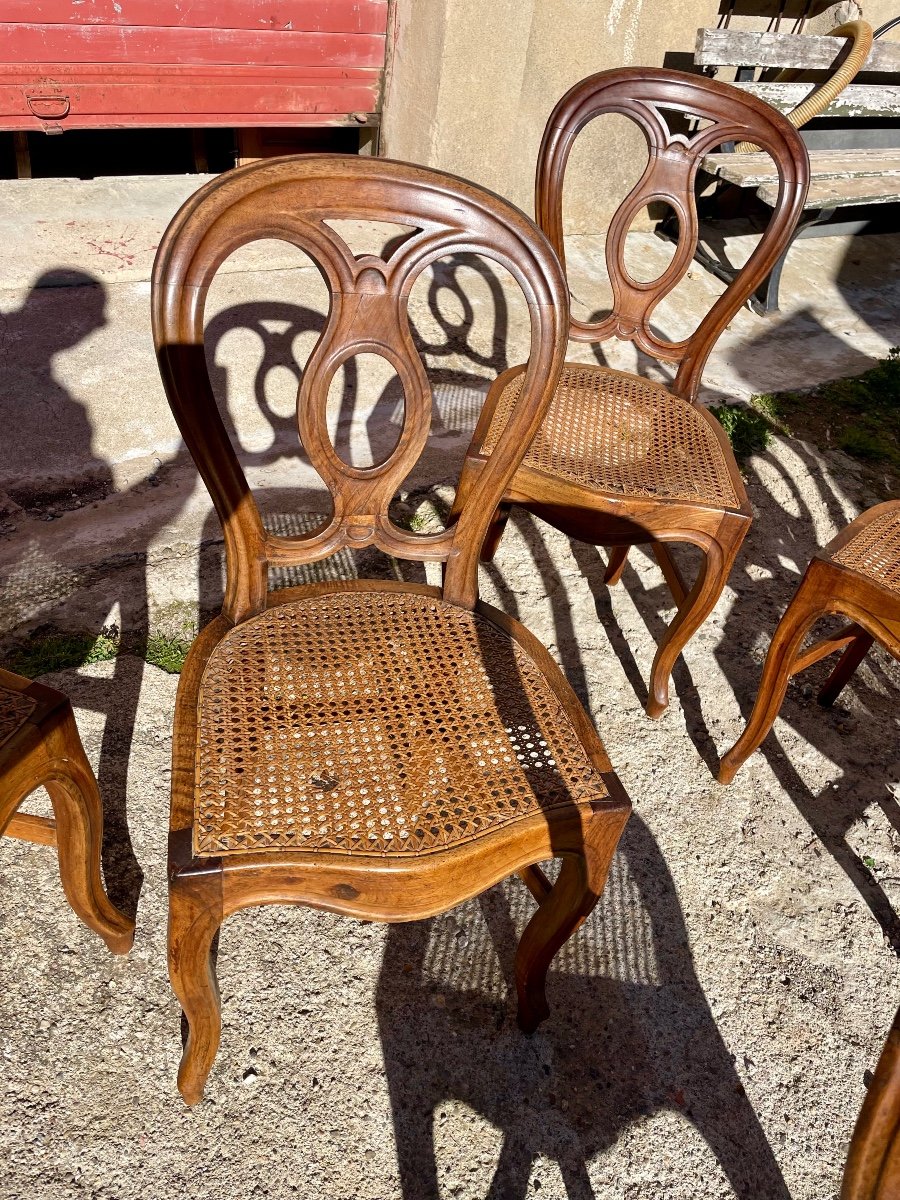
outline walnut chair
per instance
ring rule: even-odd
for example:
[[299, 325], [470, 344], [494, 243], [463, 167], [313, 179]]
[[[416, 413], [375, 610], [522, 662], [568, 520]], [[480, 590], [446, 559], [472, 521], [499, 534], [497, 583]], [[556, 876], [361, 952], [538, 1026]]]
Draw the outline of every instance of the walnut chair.
[[[54, 689], [0, 669], [0, 829], [5, 835], [56, 847], [62, 884], [71, 907], [87, 926], [97, 932], [114, 954], [126, 954], [133, 943], [134, 923], [110, 903], [101, 881], [102, 805], [96, 781], [84, 752], [68, 697]], [[39, 786], [45, 787], [53, 804], [54, 819], [16, 812], [20, 803]]]
[[898, 1010], [867, 1091], [851, 1140], [839, 1200], [895, 1200], [900, 1194], [900, 1010]]
[[[547, 416], [498, 508], [483, 550], [485, 560], [494, 556], [511, 504], [518, 504], [577, 540], [613, 547], [605, 579], [610, 585], [620, 579], [631, 544], [650, 543], [679, 608], [654, 656], [647, 705], [648, 715], [658, 718], [668, 705], [668, 681], [678, 655], [715, 606], [751, 520], [751, 510], [731, 448], [719, 423], [696, 400], [704, 365], [720, 333], [769, 272], [788, 243], [802, 209], [808, 181], [808, 156], [799, 135], [781, 114], [754, 97], [707, 78], [651, 68], [624, 68], [602, 72], [577, 83], [556, 106], [546, 127], [537, 163], [536, 218], [565, 265], [562, 207], [564, 175], [571, 147], [583, 126], [603, 113], [625, 114], [640, 127], [649, 146], [648, 168], [611, 220], [606, 241], [606, 262], [613, 293], [613, 310], [600, 320], [570, 320], [569, 337], [594, 344], [615, 336], [658, 360], [678, 364], [670, 386], [602, 366], [566, 363]], [[650, 323], [658, 303], [678, 284], [692, 263], [698, 234], [695, 182], [702, 157], [724, 142], [751, 139], [770, 153], [780, 177], [778, 204], [752, 256], [690, 336], [678, 342], [665, 339]], [[629, 274], [624, 257], [625, 238], [636, 216], [649, 202], [666, 202], [678, 217], [680, 236], [670, 266], [653, 282], [639, 282]], [[491, 387], [463, 469], [459, 505], [491, 458], [523, 383], [521, 365], [502, 374]], [[703, 551], [703, 563], [692, 586], [685, 585], [666, 543], [691, 542]], [[708, 122], [694, 134], [670, 133], [664, 114], [668, 109]]]
[[[729, 784], [742, 764], [766, 737], [782, 705], [790, 677], [838, 650], [844, 651], [818, 695], [819, 704], [827, 707], [834, 703], [875, 640], [900, 660], [900, 500], [877, 505], [860, 515], [812, 559], [771, 640], [753, 710], [741, 737], [721, 759], [718, 780]], [[833, 613], [848, 616], [851, 622], [803, 650], [804, 639], [818, 620]]]
[[[562, 270], [544, 236], [519, 210], [485, 190], [445, 174], [385, 160], [313, 155], [267, 161], [231, 171], [200, 189], [176, 215], [160, 245], [153, 275], [153, 323], [160, 368], [175, 417], [212, 497], [226, 537], [226, 594], [221, 614], [195, 640], [181, 677], [174, 723], [170, 858], [169, 969], [189, 1030], [177, 1082], [187, 1103], [199, 1101], [219, 1043], [221, 1013], [210, 948], [223, 919], [242, 908], [268, 903], [300, 903], [370, 920], [409, 921], [444, 912], [518, 871], [539, 903], [517, 950], [519, 1024], [531, 1031], [548, 1013], [543, 986], [550, 960], [596, 904], [630, 806], [592, 725], [550, 655], [519, 623], [477, 599], [478, 558], [488, 523], [549, 402], [564, 356], [567, 298]], [[296, 409], [300, 442], [332, 496], [333, 514], [307, 535], [285, 536], [267, 532], [216, 407], [203, 352], [204, 297], [217, 268], [229, 253], [252, 240], [277, 237], [311, 256], [330, 289], [330, 315], [302, 376]], [[412, 339], [407, 310], [409, 292], [422, 270], [449, 253], [481, 253], [508, 269], [525, 295], [531, 321], [531, 351], [520, 397], [487, 467], [446, 531], [420, 536], [395, 525], [388, 511], [392, 499], [426, 445], [433, 400]], [[404, 423], [395, 448], [382, 464], [360, 469], [341, 460], [329, 438], [325, 416], [329, 386], [340, 365], [360, 352], [382, 354], [396, 370], [405, 393]], [[373, 547], [405, 560], [445, 563], [443, 587], [361, 579], [269, 590], [268, 567], [310, 564], [347, 548]], [[414, 231], [385, 259], [354, 254], [326, 221], [343, 218], [405, 224]], [[553, 887], [536, 864], [556, 855], [563, 860]]]

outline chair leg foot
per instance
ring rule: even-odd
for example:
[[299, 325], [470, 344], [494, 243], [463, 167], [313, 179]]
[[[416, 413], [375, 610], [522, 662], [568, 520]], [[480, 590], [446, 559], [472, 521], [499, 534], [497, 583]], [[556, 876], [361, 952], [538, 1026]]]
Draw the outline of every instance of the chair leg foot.
[[202, 1099], [206, 1080], [218, 1050], [221, 1027], [221, 1005], [212, 957], [212, 945], [222, 920], [220, 903], [204, 889], [175, 876], [170, 883], [168, 964], [172, 988], [181, 1005], [189, 1029], [178, 1073], [178, 1088], [185, 1102], [191, 1106]]
[[720, 759], [718, 781], [723, 784], [730, 784], [741, 765], [762, 742], [770, 730], [783, 702], [795, 659], [809, 630], [823, 613], [821, 603], [817, 600], [815, 587], [808, 587], [809, 574], [807, 573], [775, 630], [766, 658], [754, 706], [744, 730], [736, 742]]
[[133, 943], [135, 924], [112, 904], [105, 891], [100, 870], [103, 824], [102, 803], [95, 777], [83, 750], [74, 717], [70, 710], [55, 736], [50, 768], [52, 776], [44, 781], [54, 809], [60, 878], [69, 904], [82, 921], [99, 935], [113, 954], [127, 954]]
[[617, 845], [631, 808], [624, 806], [596, 818], [598, 829], [594, 839], [585, 842], [583, 853], [563, 854], [560, 876], [525, 928], [516, 953], [515, 970], [518, 999], [518, 1025], [526, 1033], [532, 1033], [550, 1013], [545, 990], [548, 969], [557, 952], [590, 915], [602, 892]]

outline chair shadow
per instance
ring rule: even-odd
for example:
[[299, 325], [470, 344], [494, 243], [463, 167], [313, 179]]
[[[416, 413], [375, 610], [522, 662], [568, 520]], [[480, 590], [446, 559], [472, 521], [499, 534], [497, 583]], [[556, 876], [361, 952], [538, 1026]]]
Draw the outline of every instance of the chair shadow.
[[[834, 532], [845, 526], [859, 507], [832, 487], [812, 446], [791, 438], [790, 449], [807, 478], [806, 490], [772, 451], [757, 456], [758, 463], [746, 483], [756, 516], [732, 571], [728, 585], [738, 596], [727, 616], [715, 656], [729, 686], [739, 699], [743, 718], [749, 717], [763, 662], [753, 659], [746, 626], [746, 611], [764, 609], [770, 637], [811, 557], [819, 547], [814, 538], [815, 512], [826, 514]], [[900, 805], [877, 786], [866, 786], [855, 766], [852, 742], [834, 728], [847, 714], [847, 704], [860, 709], [859, 724], [883, 720], [884, 694], [891, 694], [891, 684], [872, 653], [844, 692], [835, 715], [796, 698], [817, 689], [836, 660], [826, 660], [792, 682], [780, 715], [812, 746], [844, 768], [845, 784], [816, 791], [808, 787], [786, 758], [773, 732], [760, 749], [778, 780], [811, 829], [866, 902], [891, 946], [900, 954], [900, 919], [880, 884], [846, 839], [850, 828], [876, 803], [894, 827], [900, 826]], [[772, 339], [814, 343], [816, 356], [835, 363], [834, 375], [861, 373], [874, 361], [824, 328], [811, 312], [803, 310], [730, 352], [731, 365], [747, 378], [759, 376], [757, 342], [771, 344]], [[647, 699], [647, 685], [612, 612], [608, 585], [604, 581], [605, 564], [597, 548], [571, 540], [571, 550], [592, 591], [598, 615], [621, 666], [641, 703]], [[718, 772], [720, 746], [710, 730], [691, 671], [682, 655], [672, 672], [672, 687], [682, 706], [688, 735], [713, 776]], [[665, 631], [665, 614], [674, 614], [674, 603], [664, 582], [648, 587], [629, 559], [621, 580], [656, 644]], [[834, 282], [849, 304], [864, 316], [855, 251], [851, 243]], [[670, 547], [687, 580], [695, 576], [697, 552], [691, 546]], [[637, 373], [658, 375], [658, 363], [639, 352]], [[881, 693], [865, 683], [866, 671], [874, 672], [882, 684]], [[765, 473], [778, 480], [779, 499], [764, 480]], [[601, 346], [591, 347], [599, 364], [608, 366]], [[637, 546], [630, 557], [651, 552]], [[886, 745], [893, 733], [885, 728]], [[784, 564], [792, 562], [795, 575]]]
[[[31, 621], [40, 621], [36, 631], [66, 625], [65, 610], [73, 587], [59, 583], [54, 562], [43, 551], [41, 534], [49, 527], [42, 522], [61, 517], [72, 525], [90, 519], [91, 506], [115, 490], [111, 466], [93, 452], [94, 430], [83, 406], [56, 377], [53, 359], [106, 326], [106, 290], [96, 278], [84, 272], [62, 268], [44, 274], [35, 282], [20, 309], [2, 316], [2, 352], [0, 356], [0, 417], [5, 428], [16, 432], [6, 445], [5, 468], [13, 478], [34, 477], [34, 463], [40, 464], [50, 481], [44, 489], [10, 488], [10, 498], [17, 504], [16, 521], [27, 522], [27, 543], [16, 578], [4, 582], [0, 592], [28, 602]], [[104, 810], [102, 862], [108, 893], [116, 906], [134, 917], [144, 876], [133, 851], [128, 826], [127, 775], [143, 673], [147, 634], [146, 547], [135, 546], [127, 565], [128, 627], [122, 630], [132, 653], [117, 656], [110, 678], [77, 676], [68, 690], [75, 705], [105, 715], [97, 774]], [[84, 622], [93, 633], [100, 634], [116, 598], [110, 590], [95, 604], [89, 602]], [[52, 483], [66, 464], [78, 462], [83, 474], [70, 484]], [[173, 517], [183, 500], [161, 502], [155, 514], [161, 524]], [[76, 580], [78, 585], [95, 582], [101, 573], [87, 570]]]
[[758, 1199], [789, 1196], [784, 1180], [697, 979], [677, 894], [659, 849], [642, 819], [633, 814], [623, 835], [607, 886], [592, 917], [556, 958], [547, 986], [552, 1014], [534, 1037], [524, 1037], [514, 1023], [511, 976], [518, 931], [533, 904], [523, 885], [513, 878], [462, 910], [440, 919], [389, 928], [376, 1003], [393, 1116], [403, 1196], [411, 1200], [436, 1200], [440, 1194], [435, 1127], [439, 1106], [448, 1099], [466, 1103], [498, 1130], [503, 1142], [485, 1195], [496, 1200], [525, 1200], [533, 1162], [541, 1155], [557, 1162], [569, 1200], [592, 1199], [589, 1164], [638, 1119], [667, 1109], [682, 1114], [708, 1143], [736, 1196]]

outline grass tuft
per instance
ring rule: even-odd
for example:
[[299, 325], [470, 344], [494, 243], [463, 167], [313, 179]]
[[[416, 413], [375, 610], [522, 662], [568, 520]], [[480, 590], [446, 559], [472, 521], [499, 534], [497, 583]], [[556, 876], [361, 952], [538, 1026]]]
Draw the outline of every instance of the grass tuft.
[[145, 653], [145, 661], [171, 674], [179, 674], [182, 670], [191, 644], [190, 640], [175, 636], [169, 636], [157, 633], [149, 635]]
[[755, 408], [742, 405], [721, 405], [709, 409], [725, 430], [737, 458], [745, 459], [751, 455], [766, 450], [770, 439], [771, 429], [769, 421]]
[[114, 659], [118, 653], [120, 644], [118, 632], [103, 630], [100, 635], [52, 633], [37, 634], [13, 650], [7, 661], [8, 668], [18, 674], [31, 678], [61, 670]]

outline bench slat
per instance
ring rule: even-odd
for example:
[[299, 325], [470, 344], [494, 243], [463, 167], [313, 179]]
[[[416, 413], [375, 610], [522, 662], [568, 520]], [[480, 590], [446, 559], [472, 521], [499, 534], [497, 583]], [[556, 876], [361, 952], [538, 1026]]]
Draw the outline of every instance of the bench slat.
[[[851, 85], [843, 90], [821, 116], [828, 117], [863, 118], [895, 118], [900, 116], [900, 85]], [[782, 112], [790, 111], [805, 99], [818, 85], [811, 83], [737, 83], [732, 85], [757, 96]]]
[[[810, 153], [811, 176], [814, 182], [829, 179], [866, 178], [886, 176], [900, 176], [900, 149], [892, 150], [866, 149], [854, 150], [815, 151]], [[744, 187], [757, 186], [778, 180], [771, 159], [765, 153], [717, 153], [704, 156], [701, 165], [703, 170], [724, 180]]]
[[[900, 175], [868, 176], [855, 178], [815, 180], [811, 182], [805, 208], [838, 208], [851, 205], [883, 204], [900, 201]], [[762, 201], [773, 207], [777, 200], [778, 188], [776, 182], [762, 184], [756, 191]]]
[[[826, 69], [832, 65], [844, 44], [844, 40], [826, 36], [814, 36], [721, 29], [700, 28], [697, 36], [695, 63], [704, 66], [751, 66], [818, 69]], [[868, 71], [900, 72], [900, 42], [875, 42], [863, 69]]]

